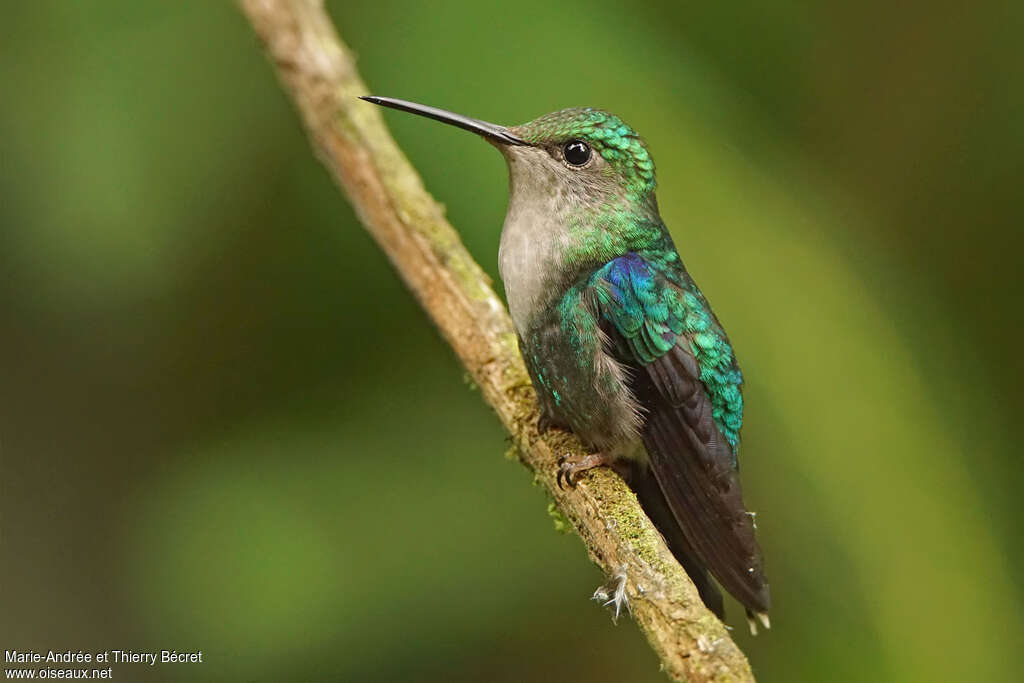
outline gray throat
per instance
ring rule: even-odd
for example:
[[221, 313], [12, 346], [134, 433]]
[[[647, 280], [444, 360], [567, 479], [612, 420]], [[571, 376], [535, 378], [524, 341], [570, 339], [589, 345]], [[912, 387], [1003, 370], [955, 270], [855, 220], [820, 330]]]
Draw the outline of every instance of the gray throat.
[[565, 280], [570, 275], [563, 267], [563, 254], [565, 250], [567, 210], [572, 202], [565, 197], [556, 171], [530, 156], [547, 155], [545, 151], [527, 147], [517, 147], [506, 151], [510, 177], [510, 198], [499, 247], [499, 269], [504, 285], [510, 312], [516, 327], [521, 335], [528, 329], [532, 317], [561, 296], [566, 288]]

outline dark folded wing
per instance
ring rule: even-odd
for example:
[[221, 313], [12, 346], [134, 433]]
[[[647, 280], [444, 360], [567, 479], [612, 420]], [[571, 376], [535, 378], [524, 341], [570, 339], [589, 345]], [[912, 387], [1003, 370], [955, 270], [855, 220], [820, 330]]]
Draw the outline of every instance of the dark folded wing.
[[667, 545], [674, 556], [680, 562], [695, 585], [704, 604], [720, 618], [724, 619], [725, 615], [722, 595], [718, 587], [711, 578], [705, 564], [696, 555], [675, 517], [650, 467], [636, 461], [630, 461], [629, 483], [645, 512], [664, 537]]
[[[651, 469], [675, 517], [694, 552], [726, 590], [752, 611], [765, 612], [769, 607], [769, 592], [763, 573], [759, 548], [754, 535], [753, 522], [743, 503], [738, 472], [734, 466], [731, 447], [713, 422], [710, 402], [699, 379], [688, 372], [693, 357], [680, 346], [651, 363], [635, 370], [632, 390], [647, 413], [642, 437], [649, 455]], [[675, 385], [667, 391], [667, 384]]]
[[[743, 504], [734, 447], [739, 425], [731, 423], [730, 405], [740, 405], [738, 379], [731, 385], [721, 381], [731, 367], [739, 378], [724, 336], [699, 293], [688, 292], [679, 278], [669, 278], [637, 254], [627, 254], [598, 271], [591, 280], [607, 332], [619, 359], [631, 368], [631, 389], [646, 413], [642, 437], [649, 455], [651, 470], [673, 515], [692, 551], [729, 593], [754, 612], [767, 612], [769, 596], [751, 518]], [[728, 350], [728, 359], [721, 355], [721, 341]]]

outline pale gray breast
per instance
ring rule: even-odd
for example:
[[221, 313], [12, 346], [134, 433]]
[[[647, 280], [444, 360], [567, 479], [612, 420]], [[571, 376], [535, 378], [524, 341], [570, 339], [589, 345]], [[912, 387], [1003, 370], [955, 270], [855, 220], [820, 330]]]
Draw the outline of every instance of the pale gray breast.
[[566, 233], [564, 222], [566, 207], [561, 190], [565, 182], [558, 176], [565, 170], [544, 151], [520, 146], [504, 150], [510, 173], [510, 193], [509, 204], [502, 232], [499, 253], [499, 270], [504, 284], [511, 315], [520, 333], [527, 329], [530, 317], [539, 308], [547, 305], [562, 294], [558, 286], [563, 280], [561, 263]]
[[549, 304], [560, 294], [556, 286], [559, 281], [560, 258], [562, 251], [561, 234], [554, 222], [550, 211], [544, 211], [532, 203], [518, 206], [511, 202], [502, 232], [499, 253], [499, 269], [504, 285], [511, 315], [520, 333], [524, 331], [533, 312]]

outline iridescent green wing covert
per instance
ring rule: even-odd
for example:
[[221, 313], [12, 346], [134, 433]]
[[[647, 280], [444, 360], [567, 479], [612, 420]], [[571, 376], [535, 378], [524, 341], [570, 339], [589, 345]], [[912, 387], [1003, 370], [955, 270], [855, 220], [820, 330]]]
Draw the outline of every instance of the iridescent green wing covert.
[[743, 414], [742, 376], [727, 338], [700, 292], [679, 265], [646, 255], [631, 253], [612, 261], [595, 273], [590, 281], [604, 318], [613, 325], [627, 344], [631, 360], [645, 366], [659, 359], [678, 345], [683, 345], [697, 363], [699, 379], [705, 386], [712, 408], [712, 419], [736, 454]]
[[697, 556], [725, 588], [753, 612], [766, 612], [769, 599], [751, 519], [743, 505], [737, 469], [736, 452], [742, 418], [741, 377], [726, 336], [698, 290], [680, 265], [634, 252], [613, 260], [594, 273], [588, 284], [618, 359], [631, 369], [630, 387], [645, 413], [642, 438], [649, 455], [651, 468], [671, 510]]

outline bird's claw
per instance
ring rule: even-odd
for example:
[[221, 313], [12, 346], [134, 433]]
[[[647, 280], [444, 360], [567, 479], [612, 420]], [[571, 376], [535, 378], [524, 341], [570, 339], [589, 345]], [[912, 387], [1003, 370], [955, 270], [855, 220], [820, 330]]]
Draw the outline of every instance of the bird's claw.
[[556, 481], [560, 490], [564, 490], [563, 482], [568, 484], [570, 488], [575, 488], [576, 483], [573, 477], [572, 466], [568, 461], [570, 456], [569, 454], [564, 454], [557, 460], [558, 469]]
[[567, 484], [570, 488], [576, 488], [580, 473], [598, 466], [606, 464], [606, 457], [600, 453], [575, 456], [567, 453], [562, 455], [557, 461], [558, 467], [556, 482], [561, 490], [565, 490], [563, 484]]

